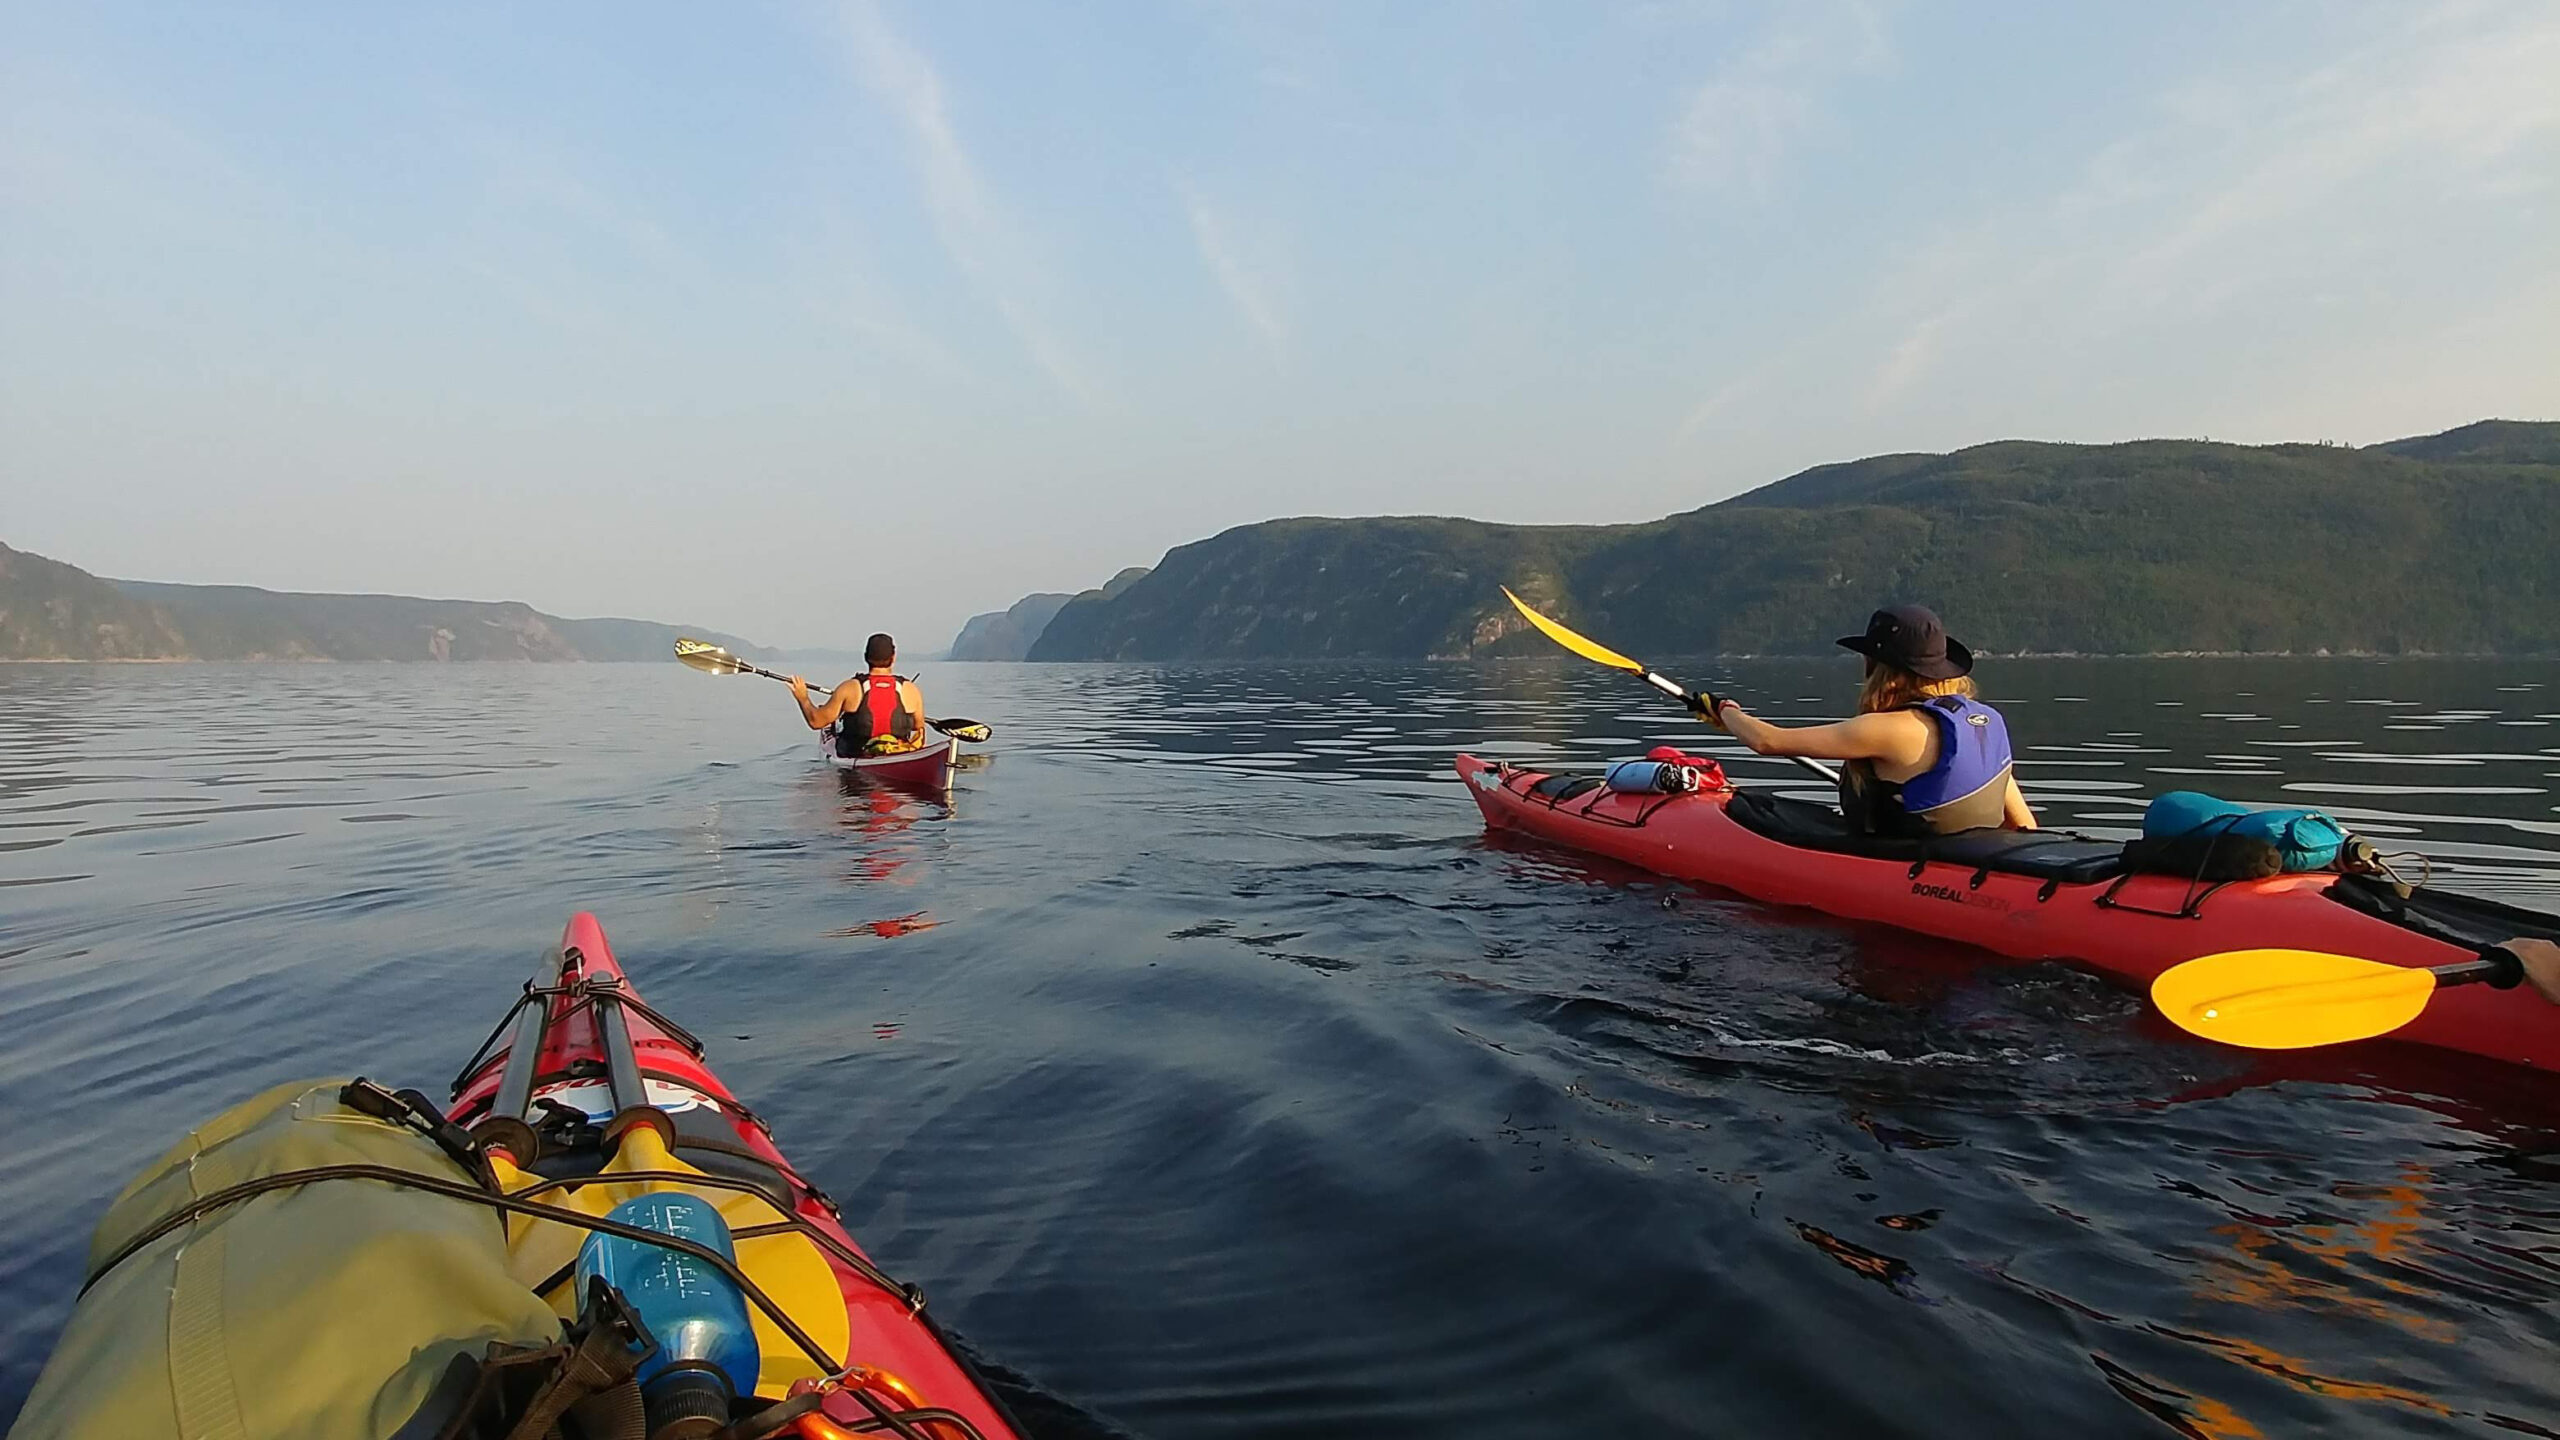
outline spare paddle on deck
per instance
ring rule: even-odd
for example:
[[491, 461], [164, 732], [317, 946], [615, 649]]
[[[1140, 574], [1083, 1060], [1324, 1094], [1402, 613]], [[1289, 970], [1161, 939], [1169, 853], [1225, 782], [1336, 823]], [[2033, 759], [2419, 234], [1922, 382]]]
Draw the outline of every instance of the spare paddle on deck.
[[[1637, 675], [1648, 684], [1696, 710], [1692, 692], [1678, 682], [1656, 672], [1640, 662], [1612, 650], [1575, 632], [1532, 609], [1506, 586], [1501, 591], [1512, 605], [1541, 632], [1568, 650], [1608, 667]], [[1804, 755], [1786, 758], [1836, 784], [1840, 778], [1837, 771]]]
[[[794, 678], [746, 662], [722, 647], [688, 637], [679, 637], [674, 644], [675, 658], [690, 667], [713, 675], [753, 674], [788, 684]], [[929, 719], [927, 723], [937, 731], [967, 743], [983, 743], [992, 737], [991, 727], [981, 722], [957, 717], [942, 719]]]
[[2184, 962], [2158, 975], [2150, 991], [2155, 1004], [2170, 1021], [2201, 1037], [2248, 1048], [2291, 1049], [2341, 1043], [2384, 1035], [2415, 1019], [2442, 987], [2479, 982], [2510, 989], [2524, 978], [2522, 959], [2503, 947], [2489, 947], [2472, 959], [2429, 968], [2396, 965], [2304, 950], [2258, 949], [2225, 952]]

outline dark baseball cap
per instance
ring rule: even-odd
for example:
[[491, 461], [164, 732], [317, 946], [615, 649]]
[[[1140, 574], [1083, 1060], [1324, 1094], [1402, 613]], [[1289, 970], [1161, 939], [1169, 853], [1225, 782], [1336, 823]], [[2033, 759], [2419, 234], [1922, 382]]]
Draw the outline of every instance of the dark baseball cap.
[[1947, 636], [1939, 617], [1927, 607], [1912, 605], [1874, 611], [1863, 635], [1840, 638], [1838, 645], [1929, 680], [1951, 679], [1969, 674], [1974, 660], [1968, 648]]

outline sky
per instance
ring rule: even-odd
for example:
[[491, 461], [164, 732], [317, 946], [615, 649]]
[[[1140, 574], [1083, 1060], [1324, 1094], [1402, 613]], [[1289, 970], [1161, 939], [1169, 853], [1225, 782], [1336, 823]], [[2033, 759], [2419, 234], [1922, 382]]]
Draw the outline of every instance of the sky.
[[2560, 5], [2385, 3], [1604, 3], [920, 3], [181, 6], [0, 0], [0, 540], [115, 577], [527, 601], [552, 613], [660, 618], [790, 646], [847, 646], [889, 628], [918, 654], [1029, 591], [1082, 589], [1222, 528], [1290, 514], [1455, 514], [1508, 522], [1633, 522], [1714, 502], [1820, 462], [2013, 438], [2377, 441], [2492, 417], [2560, 418]]

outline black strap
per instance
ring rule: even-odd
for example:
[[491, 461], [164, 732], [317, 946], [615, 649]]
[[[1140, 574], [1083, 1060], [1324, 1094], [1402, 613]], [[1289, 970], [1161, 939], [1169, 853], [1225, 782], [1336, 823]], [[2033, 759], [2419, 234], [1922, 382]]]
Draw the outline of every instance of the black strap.
[[413, 1088], [393, 1092], [361, 1075], [342, 1087], [337, 1098], [341, 1104], [374, 1118], [420, 1131], [490, 1191], [500, 1188], [494, 1172], [477, 1139], [468, 1130], [450, 1121], [426, 1094]]
[[[584, 1333], [574, 1336], [551, 1379], [508, 1431], [506, 1440], [546, 1440], [566, 1412], [618, 1387], [630, 1389], [632, 1406], [640, 1399], [634, 1376], [640, 1359], [657, 1348], [653, 1336], [616, 1289], [600, 1277], [594, 1277], [579, 1313]], [[626, 1408], [615, 1404], [612, 1413]]]

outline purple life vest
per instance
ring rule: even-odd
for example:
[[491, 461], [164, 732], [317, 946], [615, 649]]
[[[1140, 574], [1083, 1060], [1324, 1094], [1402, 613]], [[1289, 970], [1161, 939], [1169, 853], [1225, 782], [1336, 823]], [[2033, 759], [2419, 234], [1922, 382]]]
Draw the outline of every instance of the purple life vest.
[[1855, 761], [1843, 768], [1842, 800], [1844, 812], [1863, 832], [1879, 834], [1945, 833], [2004, 824], [2007, 785], [2014, 761], [2004, 718], [1994, 709], [1964, 696], [1939, 696], [1904, 707], [1927, 716], [1940, 730], [1939, 756], [1927, 771], [1899, 783], [1878, 779], [1870, 762]]
[[1996, 801], [2005, 802], [2005, 785], [2014, 761], [2004, 718], [1997, 711], [1970, 698], [1944, 695], [1912, 707], [1939, 725], [1941, 743], [1939, 757], [1929, 770], [1901, 783], [1903, 807], [1911, 814], [1924, 817], [1990, 790]]

